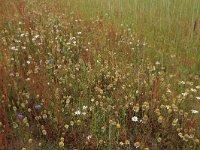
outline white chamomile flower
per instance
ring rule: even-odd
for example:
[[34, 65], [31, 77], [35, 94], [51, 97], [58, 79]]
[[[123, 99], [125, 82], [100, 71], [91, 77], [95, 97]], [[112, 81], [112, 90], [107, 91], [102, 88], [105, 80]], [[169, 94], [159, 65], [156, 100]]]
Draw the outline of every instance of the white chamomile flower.
[[130, 119], [134, 122], [138, 122], [138, 118], [139, 117], [135, 116]]
[[199, 111], [195, 110], [191, 110], [192, 113], [195, 114], [199, 113]]

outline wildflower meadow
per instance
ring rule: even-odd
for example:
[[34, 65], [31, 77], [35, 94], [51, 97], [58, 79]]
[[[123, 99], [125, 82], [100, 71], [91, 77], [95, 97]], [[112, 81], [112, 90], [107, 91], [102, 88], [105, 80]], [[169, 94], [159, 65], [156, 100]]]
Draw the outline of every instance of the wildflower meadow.
[[118, 150], [200, 150], [200, 43], [200, 0], [194, 0], [0, 0], [0, 149], [7, 150]]

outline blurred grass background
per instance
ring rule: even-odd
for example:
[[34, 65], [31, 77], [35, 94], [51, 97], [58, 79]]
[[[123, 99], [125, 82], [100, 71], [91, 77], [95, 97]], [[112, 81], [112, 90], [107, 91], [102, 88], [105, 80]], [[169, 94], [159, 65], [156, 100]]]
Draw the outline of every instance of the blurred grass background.
[[174, 54], [181, 59], [180, 60], [183, 65], [179, 69], [185, 70], [190, 69], [195, 72], [197, 71], [199, 74], [200, 62], [200, 0], [148, 0], [150, 1], [142, 0], [78, 0], [76, 2], [72, 1], [64, 1], [67, 3], [73, 8], [78, 12], [82, 12], [85, 18], [93, 18], [97, 16], [102, 17], [113, 23], [117, 26], [121, 26], [122, 25], [127, 26], [142, 36], [147, 38], [148, 43], [151, 45], [151, 49], [145, 51], [150, 55], [152, 59], [161, 58], [166, 61], [168, 61], [167, 55]]

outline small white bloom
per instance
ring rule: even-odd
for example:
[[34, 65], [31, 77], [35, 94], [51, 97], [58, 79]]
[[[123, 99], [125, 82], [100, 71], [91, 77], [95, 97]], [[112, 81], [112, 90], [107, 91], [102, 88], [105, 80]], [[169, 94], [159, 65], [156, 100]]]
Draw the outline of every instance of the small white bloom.
[[195, 98], [198, 100], [200, 100], [200, 96]]
[[135, 116], [130, 119], [134, 122], [138, 122], [138, 118], [139, 117]]
[[75, 115], [80, 115], [81, 113], [78, 109], [75, 113]]
[[171, 93], [171, 90], [169, 89], [166, 90], [168, 91], [166, 92]]
[[68, 126], [70, 125], [66, 124], [64, 125], [65, 129], [68, 129], [70, 127]]
[[34, 42], [39, 36], [39, 35], [35, 35], [32, 39]]
[[146, 46], [148, 44], [145, 42], [144, 41], [143, 46]]
[[15, 51], [19, 50], [17, 48], [13, 46], [12, 48], [11, 46], [11, 50]]
[[22, 49], [25, 50], [27, 48], [24, 46], [22, 46]]
[[197, 92], [197, 90], [193, 88], [191, 88], [192, 93], [193, 92]]
[[200, 85], [199, 85], [195, 87], [197, 88], [195, 89], [200, 89]]
[[167, 105], [165, 106], [167, 110], [171, 108], [169, 107], [171, 106]]
[[199, 113], [199, 111], [195, 110], [191, 110], [192, 113], [195, 114]]
[[139, 142], [135, 142], [134, 145], [137, 149], [138, 148], [140, 147], [140, 143]]
[[89, 106], [83, 106], [83, 110], [86, 110], [88, 107]]
[[179, 82], [184, 85], [185, 85], [185, 82], [183, 81]]
[[190, 133], [189, 138], [193, 139], [191, 138], [194, 138], [194, 136], [195, 135], [191, 134]]
[[182, 133], [178, 133], [178, 136], [181, 138], [183, 138], [183, 134]]
[[184, 97], [188, 95], [188, 93], [186, 92], [181, 94], [183, 95], [181, 96], [185, 96]]
[[160, 65], [160, 62], [158, 61], [157, 60], [155, 64], [157, 65]]
[[86, 137], [88, 138], [86, 139], [90, 140], [92, 137], [92, 135], [90, 135]]
[[26, 34], [23, 33], [19, 35], [21, 36], [22, 37]]

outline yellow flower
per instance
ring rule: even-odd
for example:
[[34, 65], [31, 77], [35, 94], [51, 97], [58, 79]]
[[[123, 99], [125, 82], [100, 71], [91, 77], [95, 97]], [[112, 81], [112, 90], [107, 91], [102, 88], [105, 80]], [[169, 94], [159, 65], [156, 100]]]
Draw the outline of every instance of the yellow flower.
[[148, 108], [149, 110], [149, 103], [148, 102], [144, 102], [144, 104], [147, 110]]
[[165, 105], [161, 104], [160, 108], [163, 109], [165, 108]]
[[59, 143], [59, 147], [62, 147], [60, 148], [64, 147], [64, 142], [62, 141], [60, 142]]
[[26, 126], [29, 127], [29, 123], [27, 121]]
[[63, 142], [64, 142], [64, 138], [62, 136], [60, 140]]
[[68, 126], [70, 125], [66, 124], [63, 126], [67, 129], [70, 127]]
[[179, 113], [181, 115], [183, 115], [183, 110], [180, 110]]
[[179, 128], [177, 128], [176, 131], [179, 132], [182, 130]]
[[24, 108], [25, 108], [25, 103], [21, 103], [21, 107]]
[[101, 131], [104, 132], [105, 132], [106, 128], [103, 126], [102, 128], [101, 126]]
[[156, 114], [159, 115], [160, 115], [160, 110], [157, 108], [155, 111]]
[[136, 104], [136, 106], [133, 106], [133, 109], [136, 113], [139, 112], [139, 104]]
[[30, 138], [28, 141], [28, 143], [32, 143], [33, 140]]
[[146, 115], [144, 115], [143, 120], [144, 122], [148, 121], [148, 116]]
[[183, 138], [185, 141], [189, 141], [188, 140], [190, 136], [187, 134], [185, 134]]
[[130, 141], [128, 140], [126, 140], [125, 143], [126, 145], [130, 145]]
[[186, 111], [184, 114], [185, 119], [186, 117], [187, 119], [188, 114]]
[[27, 121], [27, 117], [26, 116], [23, 120], [23, 124], [24, 122], [26, 124], [28, 120]]
[[172, 111], [172, 109], [168, 109], [168, 113], [171, 113]]
[[200, 141], [199, 143], [199, 139], [196, 139], [194, 140], [195, 144], [199, 145]]
[[178, 121], [178, 119], [174, 119], [172, 123], [173, 126], [176, 126]]
[[15, 106], [13, 106], [13, 110], [16, 111], [17, 109], [17, 107]]
[[185, 139], [189, 139], [189, 135], [187, 134], [184, 135]]
[[163, 122], [163, 117], [161, 116], [158, 117], [158, 122], [161, 123]]
[[160, 137], [156, 140], [160, 143], [162, 139]]
[[178, 107], [174, 104], [172, 104], [172, 107], [175, 112], [178, 111]]
[[81, 120], [77, 120], [77, 124], [80, 125], [81, 124]]
[[146, 108], [146, 105], [143, 104], [142, 107], [143, 112]]
[[99, 144], [103, 144], [104, 141], [101, 139], [99, 140]]
[[118, 129], [122, 128], [121, 127], [121, 126], [118, 122], [116, 125], [117, 130]]

